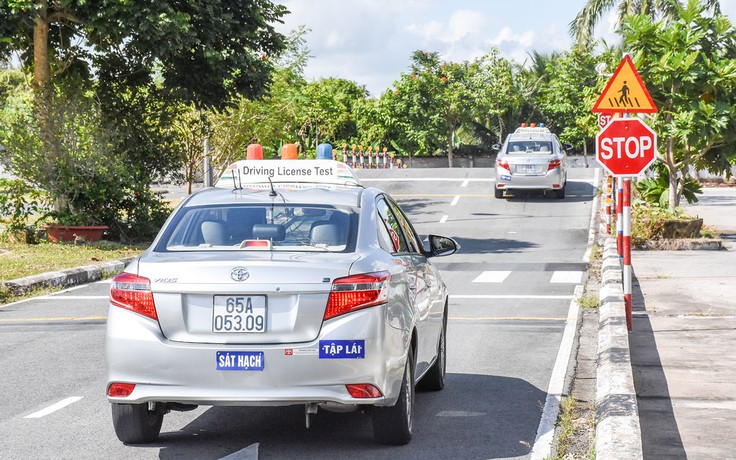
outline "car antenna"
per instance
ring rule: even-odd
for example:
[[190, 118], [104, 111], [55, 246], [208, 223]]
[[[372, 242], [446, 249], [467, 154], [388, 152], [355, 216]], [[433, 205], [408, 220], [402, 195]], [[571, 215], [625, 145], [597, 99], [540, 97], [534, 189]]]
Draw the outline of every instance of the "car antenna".
[[241, 190], [243, 189], [242, 184], [242, 178], [239, 168], [238, 171], [238, 183], [239, 187], [237, 187]]
[[278, 195], [274, 188], [274, 186], [270, 176], [267, 176], [271, 189], [270, 193], [269, 191], [269, 196], [271, 197], [275, 197]]

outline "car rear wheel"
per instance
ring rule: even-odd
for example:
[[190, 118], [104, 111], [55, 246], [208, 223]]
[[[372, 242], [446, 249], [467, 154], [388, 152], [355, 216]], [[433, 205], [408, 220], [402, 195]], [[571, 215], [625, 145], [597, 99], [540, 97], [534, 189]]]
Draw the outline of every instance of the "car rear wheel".
[[125, 443], [135, 444], [148, 443], [155, 441], [159, 435], [163, 421], [164, 413], [160, 404], [156, 404], [153, 410], [149, 410], [149, 403], [137, 404], [122, 404], [112, 403], [112, 416], [115, 432], [119, 440]]
[[447, 316], [447, 311], [445, 311], [442, 328], [440, 334], [438, 346], [437, 357], [434, 363], [419, 383], [418, 388], [423, 390], [436, 391], [442, 390], [444, 386], [446, 373], [446, 338]]
[[409, 443], [412, 437], [413, 423], [414, 389], [414, 361], [413, 350], [409, 348], [399, 398], [394, 406], [388, 407], [374, 407], [372, 413], [373, 433], [376, 441], [383, 444], [398, 445], [405, 445]]
[[503, 198], [504, 194], [504, 190], [503, 189], [495, 188], [494, 186], [494, 192], [495, 198], [499, 199]]
[[565, 194], [566, 184], [560, 189], [558, 189], [554, 190], [555, 194], [555, 197], [558, 199], [563, 199], [565, 198]]

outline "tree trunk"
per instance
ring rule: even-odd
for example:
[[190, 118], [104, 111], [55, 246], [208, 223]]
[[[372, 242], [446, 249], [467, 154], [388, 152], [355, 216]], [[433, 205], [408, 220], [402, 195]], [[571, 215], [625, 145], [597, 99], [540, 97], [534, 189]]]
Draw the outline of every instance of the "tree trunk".
[[[37, 16], [34, 20], [33, 43], [34, 69], [33, 88], [35, 109], [40, 131], [41, 140], [45, 157], [44, 173], [52, 179], [58, 167], [58, 161], [61, 157], [61, 147], [60, 138], [53, 114], [53, 89], [48, 56], [49, 24], [47, 19], [48, 5], [47, 1], [42, 1]], [[49, 192], [54, 196], [54, 210], [61, 213], [67, 206], [66, 194], [55, 185], [55, 181], [51, 179]]]
[[679, 201], [678, 173], [675, 161], [674, 152], [674, 139], [670, 138], [666, 142], [666, 160], [669, 176], [669, 187], [668, 191], [669, 195], [668, 203], [670, 209], [674, 210], [679, 205]]
[[454, 128], [451, 128], [449, 133], [447, 142], [448, 144], [448, 165], [451, 169], [453, 166], [453, 150]]

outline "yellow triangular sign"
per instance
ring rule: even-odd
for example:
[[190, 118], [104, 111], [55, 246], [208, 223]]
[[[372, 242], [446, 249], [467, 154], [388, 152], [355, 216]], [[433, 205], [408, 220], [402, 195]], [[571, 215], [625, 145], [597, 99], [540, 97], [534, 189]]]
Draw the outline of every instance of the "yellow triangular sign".
[[658, 110], [644, 84], [630, 57], [626, 54], [598, 99], [592, 110], [593, 113], [656, 113]]

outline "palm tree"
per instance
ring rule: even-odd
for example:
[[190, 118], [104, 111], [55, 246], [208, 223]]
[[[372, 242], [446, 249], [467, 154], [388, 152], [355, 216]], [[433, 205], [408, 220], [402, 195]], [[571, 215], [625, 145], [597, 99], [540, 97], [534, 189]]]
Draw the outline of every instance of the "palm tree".
[[[576, 17], [569, 25], [570, 34], [574, 37], [575, 41], [580, 44], [589, 42], [592, 38], [595, 27], [603, 16], [618, 4], [618, 12], [617, 27], [623, 23], [626, 16], [634, 14], [645, 14], [654, 18], [659, 17], [676, 17], [678, 0], [588, 0], [586, 4]], [[719, 0], [702, 0], [717, 16], [721, 13]]]

